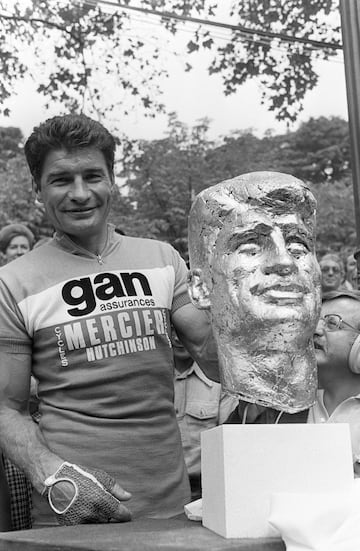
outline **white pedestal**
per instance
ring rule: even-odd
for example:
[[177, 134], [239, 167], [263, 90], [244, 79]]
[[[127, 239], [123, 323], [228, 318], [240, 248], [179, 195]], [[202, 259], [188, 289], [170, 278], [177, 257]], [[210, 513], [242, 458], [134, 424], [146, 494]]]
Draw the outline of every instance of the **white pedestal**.
[[268, 523], [270, 497], [273, 492], [323, 492], [346, 491], [352, 488], [354, 479], [349, 426], [346, 424], [284, 424], [280, 425], [224, 425], [205, 431], [201, 434], [203, 525], [226, 538], [241, 538], [275, 537], [279, 534]]

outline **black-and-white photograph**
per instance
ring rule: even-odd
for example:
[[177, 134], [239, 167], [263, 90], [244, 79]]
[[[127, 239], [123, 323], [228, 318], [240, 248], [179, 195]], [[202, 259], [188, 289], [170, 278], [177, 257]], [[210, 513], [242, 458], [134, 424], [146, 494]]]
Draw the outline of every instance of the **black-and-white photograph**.
[[0, 0], [0, 551], [359, 551], [360, 539], [360, 0]]

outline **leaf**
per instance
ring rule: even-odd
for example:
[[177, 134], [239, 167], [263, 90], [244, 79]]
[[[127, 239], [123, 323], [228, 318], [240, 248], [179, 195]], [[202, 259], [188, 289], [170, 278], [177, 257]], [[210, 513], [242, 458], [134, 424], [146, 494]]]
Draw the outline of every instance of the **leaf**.
[[189, 41], [187, 44], [187, 48], [189, 53], [200, 50], [199, 49], [199, 45], [192, 41]]
[[212, 46], [214, 42], [212, 38], [210, 38], [202, 42], [202, 46], [207, 49], [210, 49]]

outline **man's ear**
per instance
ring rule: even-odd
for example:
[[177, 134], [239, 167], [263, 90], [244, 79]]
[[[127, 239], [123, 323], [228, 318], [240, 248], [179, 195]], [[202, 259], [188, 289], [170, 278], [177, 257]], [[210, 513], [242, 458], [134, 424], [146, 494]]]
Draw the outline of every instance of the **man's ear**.
[[198, 269], [189, 272], [188, 279], [188, 290], [191, 301], [194, 306], [199, 309], [210, 309], [211, 304], [210, 297], [210, 292], [202, 276], [202, 271]]
[[35, 194], [35, 205], [39, 205], [43, 203], [42, 196], [41, 198], [41, 193], [37, 192]]
[[32, 190], [35, 197], [35, 204], [39, 204], [43, 203], [39, 186], [35, 181], [36, 180], [32, 179]]

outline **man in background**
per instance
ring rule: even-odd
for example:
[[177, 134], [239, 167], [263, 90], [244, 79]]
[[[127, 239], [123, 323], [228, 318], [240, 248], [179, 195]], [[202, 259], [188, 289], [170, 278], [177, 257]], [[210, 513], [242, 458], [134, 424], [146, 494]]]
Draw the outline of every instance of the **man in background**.
[[229, 416], [238, 405], [238, 399], [223, 392], [220, 384], [209, 379], [192, 358], [180, 341], [173, 327], [172, 332], [172, 342], [175, 366], [174, 381], [174, 402], [177, 419], [180, 430], [185, 461], [191, 488], [191, 499], [195, 500], [201, 497], [201, 455], [200, 438], [201, 432], [219, 425], [225, 422]]
[[345, 271], [344, 262], [338, 254], [334, 253], [326, 253], [319, 261], [321, 272], [321, 278], [322, 292], [325, 293], [339, 289], [345, 287]]
[[320, 319], [315, 332], [314, 341], [318, 369], [319, 387], [316, 403], [309, 411], [308, 422], [318, 423], [329, 422], [344, 422], [349, 424], [351, 436], [354, 466], [355, 474], [360, 474], [360, 291], [337, 290], [324, 295]]

